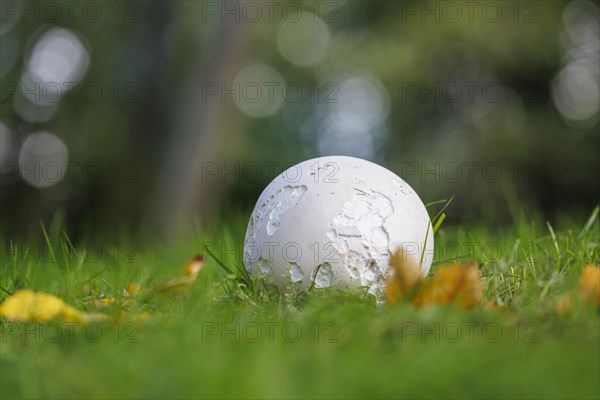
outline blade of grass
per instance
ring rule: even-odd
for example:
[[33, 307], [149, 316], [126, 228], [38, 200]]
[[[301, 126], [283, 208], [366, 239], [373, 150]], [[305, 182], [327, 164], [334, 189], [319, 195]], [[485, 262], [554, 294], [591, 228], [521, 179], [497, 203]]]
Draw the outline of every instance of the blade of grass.
[[56, 263], [57, 263], [56, 255], [55, 254], [51, 244], [50, 241], [48, 234], [44, 225], [42, 221], [40, 219], [39, 222], [44, 236], [46, 241], [47, 246], [52, 257], [53, 262]]
[[554, 247], [556, 251], [557, 255], [560, 259], [560, 250], [558, 244], [557, 238], [553, 229], [550, 223], [548, 222], [546, 222], [547, 226], [551, 236]]
[[428, 223], [425, 239], [423, 243], [423, 246], [420, 259], [419, 266], [420, 268], [422, 265], [426, 248], [427, 241], [429, 232], [431, 225], [431, 223]]
[[586, 223], [579, 236], [580, 239], [583, 235], [588, 233], [593, 225], [597, 219], [600, 212], [600, 206], [596, 206], [587, 222]]
[[439, 200], [435, 201], [425, 204], [425, 207], [428, 208], [431, 206], [439, 204], [442, 204], [448, 201], [447, 199], [441, 199], [443, 200]]
[[204, 245], [204, 249], [206, 253], [210, 255], [225, 272], [231, 275], [235, 275], [233, 271], [218, 258], [208, 247], [209, 246]]
[[445, 219], [446, 218], [446, 214], [444, 213], [443, 212], [435, 223], [434, 227], [433, 228], [433, 233], [435, 234]]
[[452, 195], [446, 202], [444, 206], [433, 218], [432, 221], [436, 221], [439, 216], [440, 218], [440, 215], [444, 213], [444, 212], [454, 199], [455, 195]]
[[1, 286], [0, 285], [0, 290], [4, 291], [6, 294], [7, 292], [7, 294], [12, 296], [14, 294], [12, 293], [6, 289]]

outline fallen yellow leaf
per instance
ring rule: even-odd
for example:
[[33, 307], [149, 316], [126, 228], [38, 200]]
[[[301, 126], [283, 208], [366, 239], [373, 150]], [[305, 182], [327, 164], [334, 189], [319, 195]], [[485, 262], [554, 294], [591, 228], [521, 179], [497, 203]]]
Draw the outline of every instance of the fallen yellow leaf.
[[596, 306], [600, 307], [600, 266], [592, 264], [587, 264], [584, 268], [580, 276], [579, 283], [579, 288], [583, 296], [585, 301], [589, 304], [596, 304]]
[[124, 291], [124, 295], [127, 296], [137, 296], [139, 292], [140, 288], [139, 284], [135, 283], [129, 283]]
[[194, 257], [189, 261], [188, 262], [184, 268], [183, 272], [184, 276], [194, 276], [198, 274], [202, 268], [204, 264], [204, 260], [202, 256], [198, 255]]
[[495, 312], [499, 312], [503, 311], [504, 308], [499, 304], [497, 302], [489, 301], [483, 305], [483, 308], [489, 311]]
[[142, 312], [142, 313], [137, 314], [132, 318], [133, 322], [138, 323], [144, 323], [150, 319], [150, 314], [146, 312]]
[[204, 259], [200, 256], [195, 256], [186, 264], [183, 270], [184, 276], [171, 279], [158, 285], [155, 287], [150, 289], [146, 295], [146, 297], [155, 293], [168, 294], [177, 293], [181, 292], [191, 285], [196, 279], [204, 264]]
[[176, 278], [171, 279], [160, 284], [150, 290], [148, 294], [158, 292], [164, 294], [178, 293], [184, 290], [196, 280], [196, 275], [192, 276], [187, 276]]
[[569, 313], [572, 309], [573, 304], [571, 293], [565, 293], [558, 297], [554, 307], [555, 312], [560, 315], [565, 315]]
[[101, 314], [87, 314], [69, 305], [59, 298], [50, 294], [42, 292], [36, 292], [26, 289], [17, 291], [0, 305], [0, 315], [14, 321], [20, 321], [24, 322], [31, 321], [48, 322], [50, 321], [85, 322], [104, 318]]
[[[183, 269], [183, 276], [168, 280], [154, 287], [150, 287], [146, 292], [144, 296], [148, 297], [156, 293], [167, 294], [179, 293], [184, 290], [196, 280], [197, 276], [204, 264], [204, 260], [202, 256], [195, 256], [187, 262]], [[116, 297], [111, 297], [107, 296], [96, 299], [89, 298], [86, 302], [93, 304], [98, 307], [103, 307], [113, 305], [117, 305], [125, 307], [129, 306], [130, 302], [127, 297], [135, 296], [139, 294], [140, 290], [139, 284], [135, 283], [129, 283], [123, 291], [123, 295], [126, 299], [119, 299]]]
[[481, 276], [476, 263], [463, 264], [453, 263], [439, 266], [431, 279], [424, 280], [418, 261], [406, 254], [400, 247], [392, 256], [390, 260], [390, 266], [393, 272], [386, 284], [386, 296], [389, 304], [393, 304], [403, 300], [412, 300], [412, 304], [419, 308], [434, 304], [445, 304], [456, 303], [467, 310], [480, 302], [483, 296]]
[[406, 254], [401, 247], [391, 256], [390, 265], [392, 269], [392, 274], [387, 282], [386, 289], [386, 296], [388, 303], [393, 304], [403, 299], [409, 298], [411, 294], [414, 295], [416, 290], [423, 279], [423, 275], [421, 269], [419, 268], [418, 261]]
[[453, 263], [439, 266], [432, 279], [425, 282], [417, 295], [413, 300], [413, 304], [418, 307], [422, 307], [434, 304], [447, 304], [456, 303], [465, 309], [469, 309], [479, 303], [483, 296], [481, 276], [477, 264], [474, 262], [466, 264]]
[[600, 308], [600, 269], [599, 265], [589, 264], [584, 267], [581, 273], [578, 282], [578, 291], [572, 290], [559, 296], [554, 306], [554, 311], [560, 315], [565, 315], [571, 312], [575, 304], [595, 305], [596, 307]]

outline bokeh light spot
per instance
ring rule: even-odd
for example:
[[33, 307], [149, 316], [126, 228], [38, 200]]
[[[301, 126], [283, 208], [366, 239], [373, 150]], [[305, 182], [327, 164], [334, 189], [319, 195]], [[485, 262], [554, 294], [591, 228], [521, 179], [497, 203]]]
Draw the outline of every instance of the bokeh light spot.
[[37, 132], [28, 136], [24, 142], [19, 153], [19, 171], [22, 178], [30, 185], [37, 188], [47, 188], [55, 185], [61, 181], [66, 174], [68, 166], [68, 149], [64, 142], [57, 136], [49, 132]]

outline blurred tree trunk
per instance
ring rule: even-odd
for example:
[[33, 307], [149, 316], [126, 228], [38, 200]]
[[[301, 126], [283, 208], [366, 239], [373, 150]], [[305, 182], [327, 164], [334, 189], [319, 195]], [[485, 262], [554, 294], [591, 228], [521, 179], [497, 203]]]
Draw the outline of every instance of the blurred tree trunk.
[[[224, 185], [217, 179], [203, 181], [202, 174], [203, 164], [208, 161], [225, 162], [231, 142], [239, 138], [238, 119], [230, 117], [231, 104], [222, 101], [219, 95], [203, 97], [204, 84], [214, 82], [218, 84], [227, 80], [225, 73], [226, 66], [234, 64], [239, 54], [237, 50], [247, 45], [251, 38], [246, 31], [248, 27], [246, 23], [227, 20], [225, 22], [217, 18], [215, 32], [211, 34], [212, 43], [197, 43], [198, 49], [208, 45], [207, 51], [194, 58], [190, 55], [182, 61], [193, 63], [190, 71], [195, 71], [184, 84], [183, 96], [177, 99], [183, 107], [174, 109], [173, 121], [163, 165], [158, 176], [158, 183], [155, 189], [150, 220], [164, 237], [171, 237], [177, 230], [193, 226], [196, 216], [203, 220], [211, 220], [217, 212]], [[229, 8], [235, 2], [227, 1]]]

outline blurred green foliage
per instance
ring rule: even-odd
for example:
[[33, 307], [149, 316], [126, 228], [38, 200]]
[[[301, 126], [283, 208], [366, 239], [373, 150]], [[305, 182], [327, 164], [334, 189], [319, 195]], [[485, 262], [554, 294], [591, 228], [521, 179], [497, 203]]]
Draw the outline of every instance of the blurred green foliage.
[[[1, 66], [2, 180], [0, 184], [1, 230], [10, 235], [38, 232], [38, 220], [47, 221], [62, 209], [75, 236], [88, 229], [112, 231], [114, 225], [170, 231], [165, 227], [197, 215], [207, 222], [234, 209], [249, 210], [272, 176], [298, 161], [322, 155], [343, 154], [365, 157], [390, 168], [413, 186], [425, 202], [456, 196], [449, 221], [483, 218], [491, 223], [510, 221], [510, 203], [516, 201], [541, 209], [549, 219], [559, 210], [585, 215], [597, 204], [600, 195], [598, 115], [600, 82], [598, 75], [598, 6], [588, 1], [479, 2], [477, 7], [460, 2], [420, 1], [377, 1], [273, 2], [270, 7], [261, 2], [167, 1], [115, 2], [60, 2], [10, 1], [2, 2]], [[67, 42], [44, 59], [39, 43], [56, 27], [76, 35], [89, 61], [74, 89], [64, 91], [51, 118], [40, 118], [45, 113], [23, 99], [23, 92], [44, 92], [21, 83], [28, 72], [63, 71], [75, 62]], [[52, 132], [68, 149], [67, 179], [43, 189], [23, 179], [22, 150], [30, 134], [41, 131]], [[301, 94], [299, 100], [250, 104], [235, 85], [246, 67], [258, 63], [269, 68]], [[260, 86], [265, 81], [256, 71], [250, 75]], [[260, 173], [250, 176], [246, 167], [258, 166]], [[206, 176], [207, 168], [216, 165], [217, 173]]]

